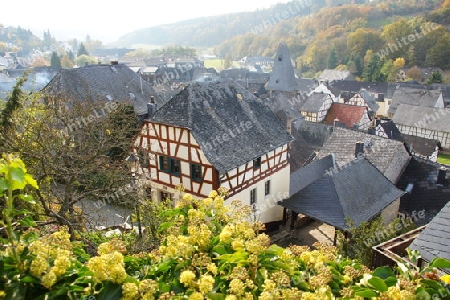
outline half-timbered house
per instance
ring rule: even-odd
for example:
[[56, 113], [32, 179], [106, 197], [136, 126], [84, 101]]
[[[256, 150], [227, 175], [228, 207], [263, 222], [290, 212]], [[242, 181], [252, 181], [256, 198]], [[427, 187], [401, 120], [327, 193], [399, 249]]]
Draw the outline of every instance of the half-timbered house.
[[151, 117], [145, 120], [135, 145], [143, 156], [143, 165], [152, 189], [152, 198], [157, 201], [166, 198], [171, 198], [175, 203], [179, 195], [177, 187], [182, 186], [184, 192], [200, 197], [207, 197], [211, 190], [223, 187], [229, 189], [229, 199], [239, 199], [245, 204], [253, 205], [255, 212], [263, 223], [282, 220], [282, 210], [276, 203], [289, 195], [289, 177], [290, 171], [288, 158], [289, 144], [293, 139], [268, 106], [237, 83], [223, 83], [201, 84], [197, 83], [188, 86], [163, 106]]
[[322, 122], [325, 118], [327, 114], [329, 109], [333, 103], [332, 96], [328, 94], [318, 93], [313, 93], [308, 97], [303, 105], [300, 110], [301, 114], [304, 116], [307, 121], [314, 122]]

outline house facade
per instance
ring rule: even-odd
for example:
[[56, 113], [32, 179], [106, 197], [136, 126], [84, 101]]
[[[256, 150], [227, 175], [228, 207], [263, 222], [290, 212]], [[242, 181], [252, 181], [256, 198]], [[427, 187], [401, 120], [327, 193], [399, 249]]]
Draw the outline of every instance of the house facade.
[[442, 108], [423, 107], [412, 105], [402, 104], [399, 105], [393, 118], [393, 120], [401, 133], [434, 140], [438, 140], [443, 148], [450, 148], [450, 122], [448, 116], [450, 113], [450, 109]]
[[323, 121], [325, 119], [328, 112], [333, 102], [331, 95], [327, 94], [320, 94], [314, 93], [308, 97], [303, 105], [300, 110], [302, 116], [304, 116], [305, 120], [318, 123]]
[[135, 148], [142, 158], [144, 173], [152, 190], [152, 200], [159, 201], [169, 198], [175, 205], [180, 195], [180, 190], [198, 197], [208, 197], [211, 190], [224, 187], [229, 190], [229, 199], [240, 199], [243, 204], [252, 205], [255, 214], [261, 222], [267, 223], [282, 220], [282, 210], [275, 203], [288, 196], [290, 168], [288, 158], [289, 144], [292, 139], [269, 107], [235, 83], [214, 83], [212, 84], [194, 84], [187, 87], [161, 108], [150, 118], [145, 120], [140, 133], [135, 143]]

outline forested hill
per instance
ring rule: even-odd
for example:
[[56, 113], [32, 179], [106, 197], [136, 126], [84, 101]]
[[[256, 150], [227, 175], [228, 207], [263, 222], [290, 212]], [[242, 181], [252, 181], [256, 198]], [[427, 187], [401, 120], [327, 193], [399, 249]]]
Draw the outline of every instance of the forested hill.
[[[272, 56], [276, 52], [276, 48], [280, 42], [285, 42], [288, 46], [292, 57], [296, 60], [297, 66], [303, 73], [312, 76], [317, 72], [326, 69], [333, 69], [341, 65], [357, 76], [362, 76], [363, 68], [372, 58], [373, 54], [377, 54], [382, 60], [374, 63], [382, 65], [387, 62], [386, 68], [392, 69], [391, 63], [399, 57], [401, 65], [410, 66], [415, 65], [450, 69], [450, 35], [449, 31], [450, 19], [450, 0], [440, 1], [412, 0], [382, 0], [363, 5], [342, 5], [334, 7], [326, 7], [311, 16], [299, 17], [281, 21], [264, 29], [259, 35], [249, 32], [243, 35], [235, 36], [216, 47], [216, 54], [221, 57], [229, 57], [233, 59], [239, 59], [245, 56]], [[386, 74], [393, 73], [387, 70]]]
[[[140, 29], [127, 34], [119, 38], [114, 45], [119, 46], [148, 45], [163, 45], [172, 44], [197, 47], [206, 47], [215, 46], [232, 37], [250, 32], [259, 32], [259, 28], [265, 24], [271, 24], [275, 23], [277, 19], [277, 15], [288, 14], [287, 20], [297, 16], [303, 16], [315, 13], [325, 6], [334, 2], [338, 3], [351, 3], [353, 0], [295, 0], [287, 3], [280, 3], [266, 9], [261, 9], [251, 12], [234, 13], [217, 16], [200, 18], [183, 21], [175, 23]], [[366, 2], [369, 0], [358, 0], [355, 2]]]
[[[336, 8], [354, 3], [358, 6], [364, 3], [369, 7], [374, 7], [382, 3], [381, 13], [368, 16], [373, 20], [379, 20], [395, 15], [404, 15], [432, 10], [442, 4], [443, 0], [378, 0], [374, 1], [364, 0], [294, 0], [286, 3], [280, 3], [269, 8], [257, 10], [253, 12], [247, 12], [228, 14], [218, 16], [193, 19], [175, 23], [140, 29], [120, 37], [114, 46], [125, 47], [133, 47], [137, 45], [163, 45], [172, 44], [195, 47], [207, 47], [216, 46], [233, 37], [246, 34], [259, 35], [268, 35], [274, 32], [280, 34], [290, 27], [295, 27], [303, 18], [308, 16], [316, 20], [315, 14], [325, 7]], [[320, 19], [313, 22], [327, 24]], [[294, 31], [289, 33], [298, 33]]]

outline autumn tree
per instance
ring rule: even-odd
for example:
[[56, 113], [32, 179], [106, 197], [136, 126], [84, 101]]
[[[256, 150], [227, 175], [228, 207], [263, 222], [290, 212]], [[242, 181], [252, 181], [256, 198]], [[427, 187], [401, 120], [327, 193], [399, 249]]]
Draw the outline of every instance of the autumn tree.
[[73, 63], [70, 58], [68, 54], [64, 54], [61, 59], [61, 67], [64, 68], [72, 68], [74, 64]]
[[129, 171], [124, 161], [138, 126], [138, 121], [133, 109], [125, 103], [94, 101], [79, 101], [46, 97], [35, 93], [23, 95], [19, 85], [13, 91], [14, 97], [8, 100], [7, 109], [2, 111], [2, 123], [9, 125], [0, 127], [0, 153], [19, 153], [40, 186], [40, 190], [36, 196], [40, 203], [45, 214], [60, 224], [68, 226], [72, 232], [77, 228], [82, 228], [86, 225], [82, 208], [85, 200], [98, 201], [100, 206], [112, 202], [126, 202], [126, 200], [135, 199], [133, 189], [127, 188], [130, 182]]
[[407, 78], [409, 78], [415, 80], [419, 82], [421, 82], [423, 78], [422, 77], [420, 70], [416, 67], [412, 67], [414, 68], [410, 68], [406, 73]]

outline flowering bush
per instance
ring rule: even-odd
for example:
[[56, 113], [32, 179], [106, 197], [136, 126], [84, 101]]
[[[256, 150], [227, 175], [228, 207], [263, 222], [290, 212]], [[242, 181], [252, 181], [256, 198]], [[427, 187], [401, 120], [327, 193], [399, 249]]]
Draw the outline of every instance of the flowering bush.
[[118, 239], [113, 239], [98, 246], [98, 256], [90, 257], [83, 251], [82, 243], [71, 241], [66, 228], [41, 236], [40, 232], [32, 226], [24, 230], [14, 228], [12, 220], [17, 220], [19, 213], [15, 212], [11, 200], [15, 197], [22, 198], [15, 190], [22, 190], [26, 185], [37, 186], [18, 158], [7, 156], [0, 161], [0, 195], [7, 204], [3, 212], [9, 243], [3, 245], [1, 267], [0, 298], [13, 299], [207, 299], [393, 299], [450, 299], [447, 283], [449, 277], [436, 278], [435, 267], [449, 267], [450, 262], [440, 259], [432, 262], [425, 278], [416, 270], [411, 270], [401, 265], [396, 269], [384, 267], [372, 271], [356, 261], [340, 256], [332, 245], [315, 244], [313, 249], [305, 246], [292, 246], [285, 248], [270, 244], [270, 238], [262, 232], [263, 224], [250, 221], [251, 207], [242, 206], [239, 201], [232, 201], [230, 205], [225, 205], [226, 190], [221, 188], [211, 192], [208, 198], [201, 200], [185, 194], [176, 208], [166, 211], [164, 217], [168, 220], [159, 227], [162, 237], [160, 248], [151, 252], [132, 255], [126, 253], [125, 243]]

